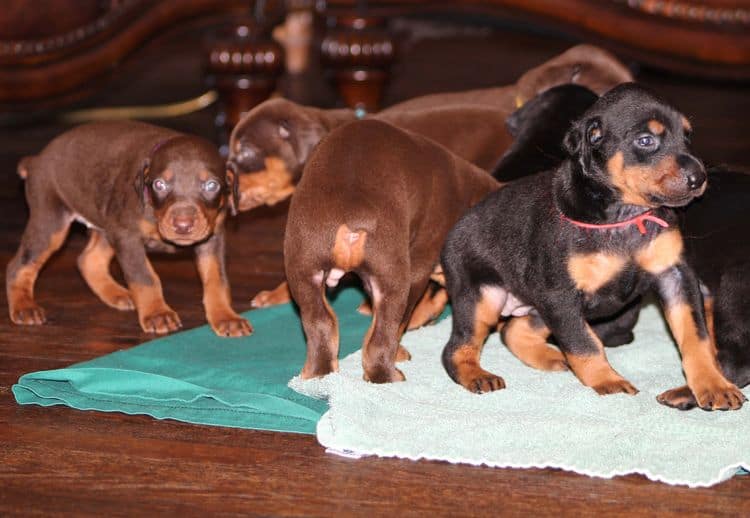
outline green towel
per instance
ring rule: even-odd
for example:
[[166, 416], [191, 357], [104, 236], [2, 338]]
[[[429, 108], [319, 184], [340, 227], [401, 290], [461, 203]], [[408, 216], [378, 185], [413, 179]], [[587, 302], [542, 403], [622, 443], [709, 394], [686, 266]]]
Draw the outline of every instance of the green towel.
[[[255, 329], [251, 337], [230, 339], [218, 337], [206, 326], [160, 338], [135, 347], [62, 369], [37, 372], [22, 376], [12, 390], [19, 404], [64, 405], [83, 410], [115, 411], [130, 414], [145, 414], [160, 419], [169, 418], [193, 423], [312, 434], [320, 417], [328, 408], [326, 402], [303, 396], [287, 387], [288, 381], [300, 371], [305, 359], [305, 340], [298, 315], [291, 304], [246, 312]], [[341, 358], [358, 349], [371, 320], [355, 310], [364, 297], [355, 287], [339, 291], [332, 303], [340, 322]]]

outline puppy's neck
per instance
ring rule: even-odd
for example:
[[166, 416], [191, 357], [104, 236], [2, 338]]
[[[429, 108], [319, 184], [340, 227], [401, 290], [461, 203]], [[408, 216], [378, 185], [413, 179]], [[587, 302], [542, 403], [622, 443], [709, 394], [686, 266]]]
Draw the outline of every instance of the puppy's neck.
[[581, 163], [575, 160], [567, 159], [556, 171], [553, 180], [553, 197], [556, 207], [562, 215], [570, 219], [591, 224], [606, 224], [626, 220], [634, 217], [648, 210], [648, 208], [622, 203], [613, 188], [600, 180], [595, 173], [585, 172]]

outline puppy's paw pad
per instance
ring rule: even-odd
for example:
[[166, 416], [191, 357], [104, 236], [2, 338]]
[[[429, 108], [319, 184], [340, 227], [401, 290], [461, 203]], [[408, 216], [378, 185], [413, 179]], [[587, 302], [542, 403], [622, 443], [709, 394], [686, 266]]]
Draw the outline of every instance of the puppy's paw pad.
[[141, 326], [144, 331], [148, 333], [165, 334], [175, 331], [182, 327], [181, 322], [177, 313], [169, 309], [164, 309], [145, 316], [141, 319]]
[[693, 394], [687, 386], [681, 387], [669, 390], [657, 396], [657, 401], [663, 405], [681, 410], [688, 410], [696, 407], [697, 403]]
[[45, 312], [42, 307], [32, 303], [25, 305], [20, 305], [11, 310], [10, 316], [13, 323], [20, 325], [40, 325], [46, 323], [46, 317]]
[[622, 378], [613, 378], [615, 379], [606, 380], [591, 387], [600, 395], [605, 395], [622, 393], [626, 393], [633, 396], [639, 392], [630, 382]]
[[396, 354], [396, 362], [410, 361], [412, 357], [408, 350], [401, 345], [399, 344]]
[[218, 336], [227, 337], [232, 337], [249, 336], [253, 331], [252, 325], [244, 318], [237, 316], [218, 320], [211, 325], [212, 328]]

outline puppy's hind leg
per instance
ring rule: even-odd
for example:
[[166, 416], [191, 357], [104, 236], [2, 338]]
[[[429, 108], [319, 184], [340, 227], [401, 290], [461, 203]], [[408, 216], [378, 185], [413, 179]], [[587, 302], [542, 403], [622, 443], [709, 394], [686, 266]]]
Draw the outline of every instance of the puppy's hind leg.
[[[362, 353], [362, 358], [365, 380], [375, 383], [384, 383], [402, 381], [406, 378], [401, 371], [395, 367], [395, 360], [405, 360], [409, 358], [408, 352], [400, 346], [399, 342], [408, 320], [407, 311], [409, 294], [407, 270], [400, 268], [393, 268], [389, 275], [379, 272], [369, 272], [361, 274], [372, 301], [373, 315], [371, 325], [364, 339]], [[402, 272], [401, 276], [396, 272]]]
[[297, 271], [290, 267], [288, 262], [287, 275], [288, 284], [292, 295], [300, 310], [301, 319], [306, 338], [307, 350], [306, 361], [299, 375], [304, 379], [308, 379], [325, 375], [338, 370], [339, 333], [337, 318], [326, 298], [326, 272], [320, 270], [314, 273]]
[[83, 251], [79, 256], [77, 262], [79, 270], [88, 286], [105, 304], [116, 309], [125, 311], [136, 309], [127, 289], [114, 280], [109, 270], [110, 264], [114, 256], [114, 250], [101, 231], [90, 229], [89, 234], [89, 241]]
[[[27, 183], [27, 198], [30, 210], [30, 218], [22, 237], [20, 246], [16, 254], [6, 268], [6, 289], [10, 318], [15, 324], [36, 325], [44, 323], [46, 319], [44, 311], [34, 300], [34, 286], [40, 270], [52, 254], [61, 247], [67, 235], [72, 219], [72, 213], [43, 186], [38, 184], [33, 188]], [[28, 181], [34, 182], [33, 175]]]
[[568, 370], [564, 355], [560, 351], [549, 346], [546, 341], [550, 334], [549, 330], [537, 315], [527, 315], [527, 316], [512, 318], [508, 324], [502, 330], [503, 340], [510, 351], [525, 364], [536, 369], [547, 371], [555, 371]]
[[[442, 353], [442, 362], [449, 376], [456, 382], [468, 390], [479, 394], [504, 389], [505, 385], [503, 378], [485, 370], [480, 365], [480, 356], [487, 337], [497, 324], [504, 301], [497, 301], [488, 288], [468, 285], [464, 286], [459, 282], [451, 286], [449, 290], [453, 296], [453, 324], [450, 338]], [[452, 278], [458, 279], [459, 274]]]

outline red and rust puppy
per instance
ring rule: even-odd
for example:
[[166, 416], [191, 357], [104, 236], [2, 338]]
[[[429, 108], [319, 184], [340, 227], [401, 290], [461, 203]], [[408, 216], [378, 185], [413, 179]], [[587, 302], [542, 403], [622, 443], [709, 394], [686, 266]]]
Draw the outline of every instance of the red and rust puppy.
[[[454, 314], [451, 338], [443, 351], [443, 363], [451, 378], [471, 391], [485, 392], [504, 388], [503, 379], [481, 368], [479, 358], [486, 337], [502, 315], [515, 315], [503, 328], [503, 338], [509, 349], [527, 364], [540, 369], [561, 370], [569, 366], [582, 383], [602, 394], [622, 392], [632, 394], [638, 391], [609, 365], [602, 344], [589, 323], [614, 316], [643, 293], [654, 289], [661, 299], [669, 326], [680, 349], [688, 385], [700, 407], [707, 409], [735, 409], [741, 407], [745, 396], [721, 374], [715, 358], [715, 346], [707, 327], [699, 281], [684, 259], [683, 241], [673, 207], [682, 207], [704, 192], [707, 178], [702, 163], [688, 151], [689, 123], [684, 116], [636, 84], [625, 84], [603, 95], [568, 132], [564, 141], [570, 156], [557, 169], [517, 180], [493, 194], [469, 211], [449, 234], [441, 257]], [[554, 334], [562, 352], [548, 346], [547, 337]]]
[[[49, 143], [39, 155], [22, 159], [18, 173], [27, 180], [25, 187], [30, 216], [18, 251], [7, 267], [6, 285], [11, 319], [16, 324], [37, 325], [45, 322], [44, 310], [34, 302], [34, 287], [39, 271], [47, 260], [63, 243], [71, 223], [78, 219], [91, 229], [90, 241], [77, 261], [81, 274], [94, 293], [109, 306], [122, 310], [136, 309], [143, 331], [161, 334], [177, 330], [181, 325], [178, 315], [164, 301], [160, 280], [146, 257], [146, 248], [173, 252], [177, 246], [194, 245], [198, 269], [203, 283], [205, 312], [212, 329], [220, 336], [239, 336], [251, 334], [250, 324], [231, 309], [230, 291], [224, 265], [224, 222], [227, 208], [234, 211], [237, 193], [236, 174], [227, 170], [214, 145], [201, 138], [138, 122], [106, 122], [83, 125], [66, 132]], [[117, 257], [127, 283], [127, 290], [112, 278], [109, 267], [112, 257]]]
[[373, 321], [364, 341], [362, 357], [365, 379], [379, 383], [403, 380], [403, 374], [394, 366], [397, 358], [405, 359], [409, 354], [399, 348], [399, 341], [413, 309], [422, 295], [439, 258], [440, 247], [447, 232], [464, 211], [500, 185], [490, 175], [427, 139], [378, 120], [354, 121], [334, 131], [315, 149], [307, 164], [290, 206], [284, 244], [285, 267], [290, 290], [299, 307], [307, 342], [307, 358], [301, 373], [302, 378], [322, 376], [338, 369], [338, 323], [326, 299], [326, 286], [335, 286], [346, 272], [355, 272], [360, 278], [373, 304]]

